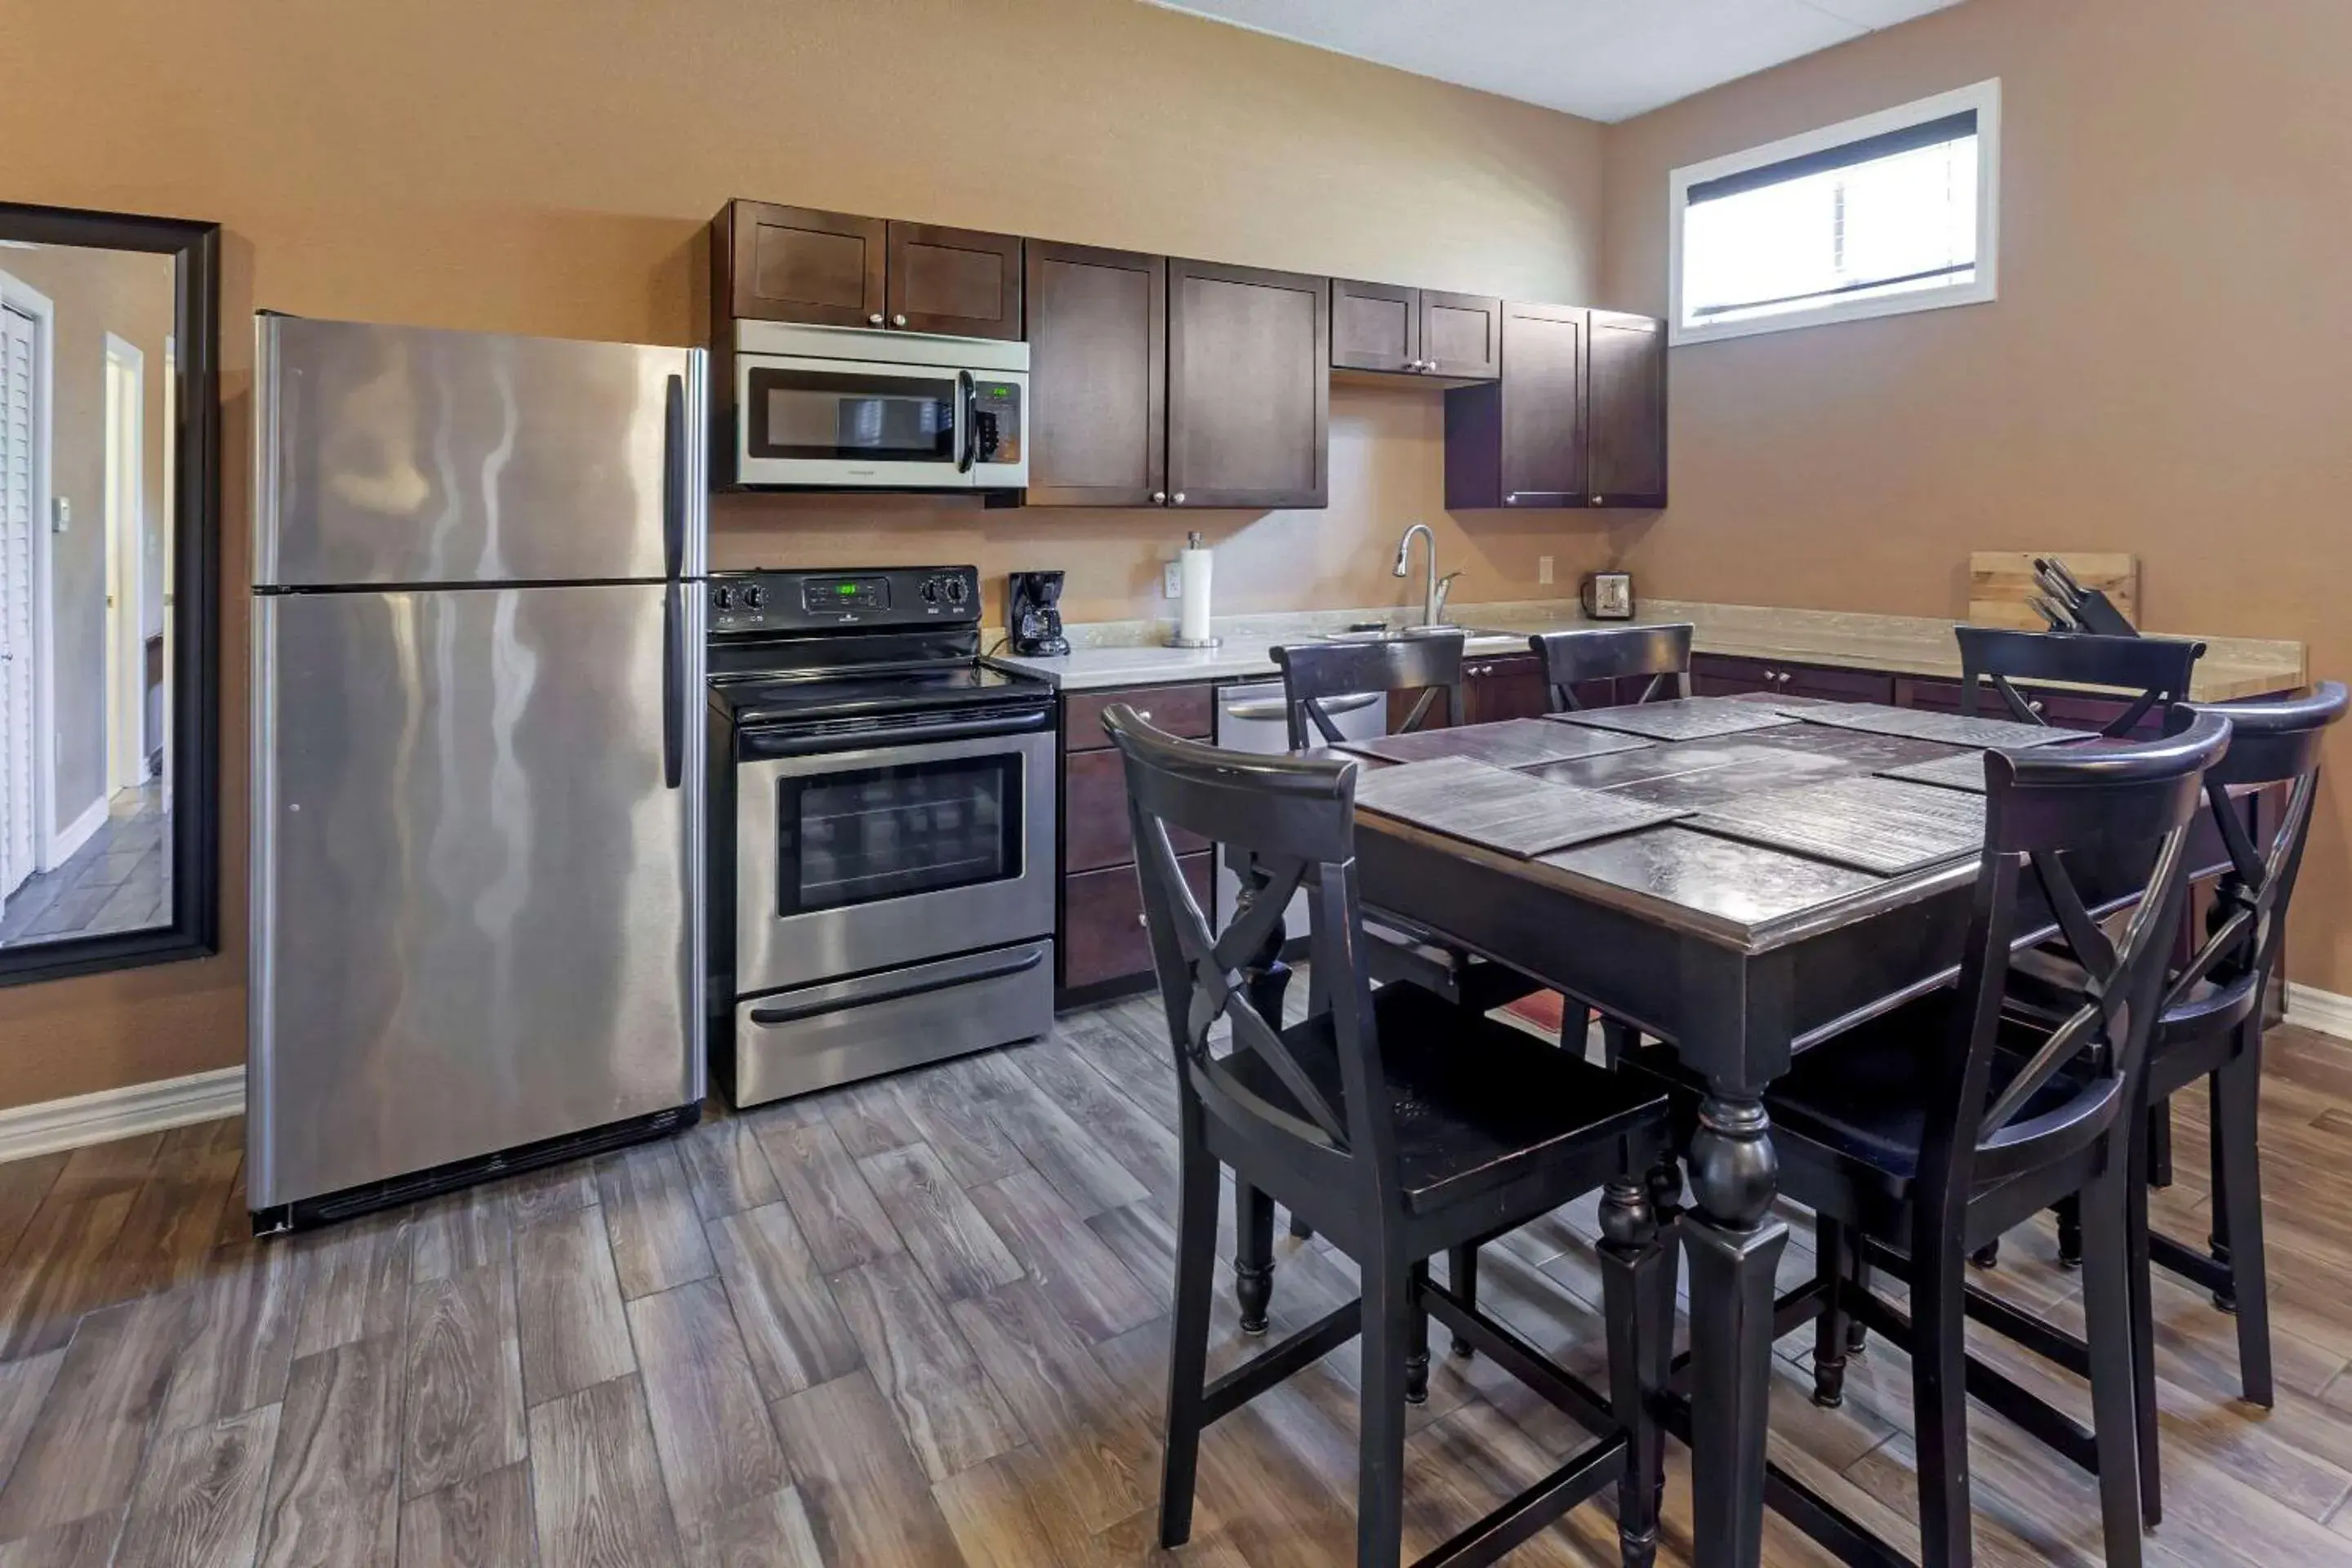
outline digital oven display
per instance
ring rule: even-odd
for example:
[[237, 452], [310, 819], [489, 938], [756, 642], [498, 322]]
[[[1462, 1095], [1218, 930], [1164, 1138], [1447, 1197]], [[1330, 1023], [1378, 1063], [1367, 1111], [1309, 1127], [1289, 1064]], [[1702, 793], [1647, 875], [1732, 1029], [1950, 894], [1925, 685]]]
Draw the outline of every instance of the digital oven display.
[[888, 582], [881, 577], [805, 578], [803, 587], [803, 607], [806, 612], [878, 611], [889, 609]]

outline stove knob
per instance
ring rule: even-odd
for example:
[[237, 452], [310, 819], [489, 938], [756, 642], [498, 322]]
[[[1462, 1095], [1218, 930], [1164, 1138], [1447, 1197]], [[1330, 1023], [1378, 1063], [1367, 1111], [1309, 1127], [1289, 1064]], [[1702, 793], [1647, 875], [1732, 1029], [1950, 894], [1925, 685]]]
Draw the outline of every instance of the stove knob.
[[756, 611], [762, 607], [764, 601], [764, 590], [757, 584], [745, 584], [741, 591], [740, 603], [744, 608]]
[[969, 595], [969, 587], [961, 577], [952, 577], [945, 580], [945, 592], [949, 603], [953, 605], [961, 605]]
[[927, 604], [935, 605], [940, 603], [941, 595], [940, 579], [932, 578], [924, 580], [919, 588], [920, 598]]
[[712, 591], [712, 605], [715, 611], [719, 614], [726, 614], [733, 607], [734, 596], [732, 589], [726, 585], [715, 585]]

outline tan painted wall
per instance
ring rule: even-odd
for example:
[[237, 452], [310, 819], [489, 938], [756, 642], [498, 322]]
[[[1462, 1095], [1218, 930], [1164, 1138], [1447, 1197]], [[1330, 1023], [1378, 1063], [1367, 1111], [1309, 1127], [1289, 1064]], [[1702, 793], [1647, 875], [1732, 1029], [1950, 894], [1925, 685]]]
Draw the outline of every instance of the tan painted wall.
[[[214, 961], [0, 993], [0, 1104], [18, 1103], [236, 1062], [244, 1042], [244, 650], [251, 311], [255, 307], [456, 327], [684, 342], [698, 333], [704, 221], [736, 194], [1247, 263], [1538, 298], [1583, 300], [1597, 278], [1600, 128], [1581, 121], [1119, 0], [415, 0], [396, 5], [324, 5], [292, 0], [204, 6], [83, 0], [10, 9], [11, 53], [43, 63], [0, 95], [8, 199], [211, 218], [226, 225], [225, 633], [224, 955]], [[1229, 605], [1402, 601], [1385, 563], [1395, 534], [1416, 516], [1439, 525], [1434, 393], [1338, 395], [1331, 511], [1183, 520], [1236, 545], [1221, 575]], [[1181, 537], [1167, 516], [728, 503], [718, 553], [727, 562], [973, 559], [990, 574], [1042, 563], [1072, 571], [1071, 608], [1083, 616], [1150, 613], [1153, 563]], [[1473, 519], [1444, 532], [1466, 598], [1532, 591], [1538, 526]], [[1564, 583], [1601, 544], [1567, 528], [1557, 551]]]
[[104, 796], [107, 759], [105, 699], [107, 520], [105, 503], [106, 335], [110, 332], [140, 350], [144, 362], [142, 524], [150, 588], [158, 612], [163, 489], [164, 349], [173, 326], [173, 269], [169, 259], [142, 253], [41, 247], [0, 249], [0, 269], [48, 298], [55, 316], [51, 494], [69, 500], [72, 520], [66, 532], [50, 534], [57, 747], [55, 790], [59, 826], [68, 826]]
[[[1946, 615], [1962, 612], [1965, 556], [1973, 548], [2130, 549], [2142, 559], [2144, 614], [2152, 628], [2305, 639], [2317, 675], [2352, 675], [2346, 520], [2352, 508], [2352, 309], [2343, 283], [2352, 239], [2352, 119], [2340, 109], [2352, 12], [2338, 0], [1972, 0], [1960, 5], [1612, 128], [1606, 140], [1605, 297], [1625, 309], [1664, 309], [1667, 175], [1672, 168], [1997, 75], [2003, 82], [2001, 299], [1986, 305], [1690, 347], [1672, 354], [1673, 509], [1628, 553], [1643, 584], [1692, 599]], [[2338, 739], [2334, 781], [2306, 867], [2291, 953], [2297, 980], [2352, 992], [2352, 871], [2344, 823], [2352, 795], [2352, 739]]]

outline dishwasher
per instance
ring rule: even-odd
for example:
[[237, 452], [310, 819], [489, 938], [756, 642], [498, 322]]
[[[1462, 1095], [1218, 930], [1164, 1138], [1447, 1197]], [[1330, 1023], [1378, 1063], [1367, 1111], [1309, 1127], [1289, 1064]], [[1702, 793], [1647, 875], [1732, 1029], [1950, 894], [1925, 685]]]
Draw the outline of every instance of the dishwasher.
[[[1217, 697], [1214, 743], [1223, 749], [1258, 754], [1280, 755], [1289, 752], [1283, 685], [1279, 680], [1233, 685], [1221, 689]], [[1386, 692], [1369, 692], [1331, 698], [1319, 704], [1346, 740], [1365, 740], [1388, 732], [1388, 707]], [[1239, 883], [1223, 864], [1222, 853], [1216, 868], [1215, 922], [1221, 931], [1232, 919]], [[1286, 935], [1294, 941], [1307, 932], [1307, 901], [1304, 891], [1295, 895], [1286, 914]]]

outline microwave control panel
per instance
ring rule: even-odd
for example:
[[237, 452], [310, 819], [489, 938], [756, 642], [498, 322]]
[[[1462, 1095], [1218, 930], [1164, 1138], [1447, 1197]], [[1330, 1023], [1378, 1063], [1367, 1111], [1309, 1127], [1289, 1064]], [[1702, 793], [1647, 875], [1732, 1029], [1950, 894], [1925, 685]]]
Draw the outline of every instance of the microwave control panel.
[[1019, 382], [975, 378], [971, 397], [974, 458], [978, 463], [1016, 463], [1022, 461], [1023, 388]]
[[711, 629], [716, 634], [775, 632], [866, 626], [882, 626], [976, 623], [981, 614], [977, 568], [961, 565], [805, 573], [761, 571], [713, 574], [709, 583]]

